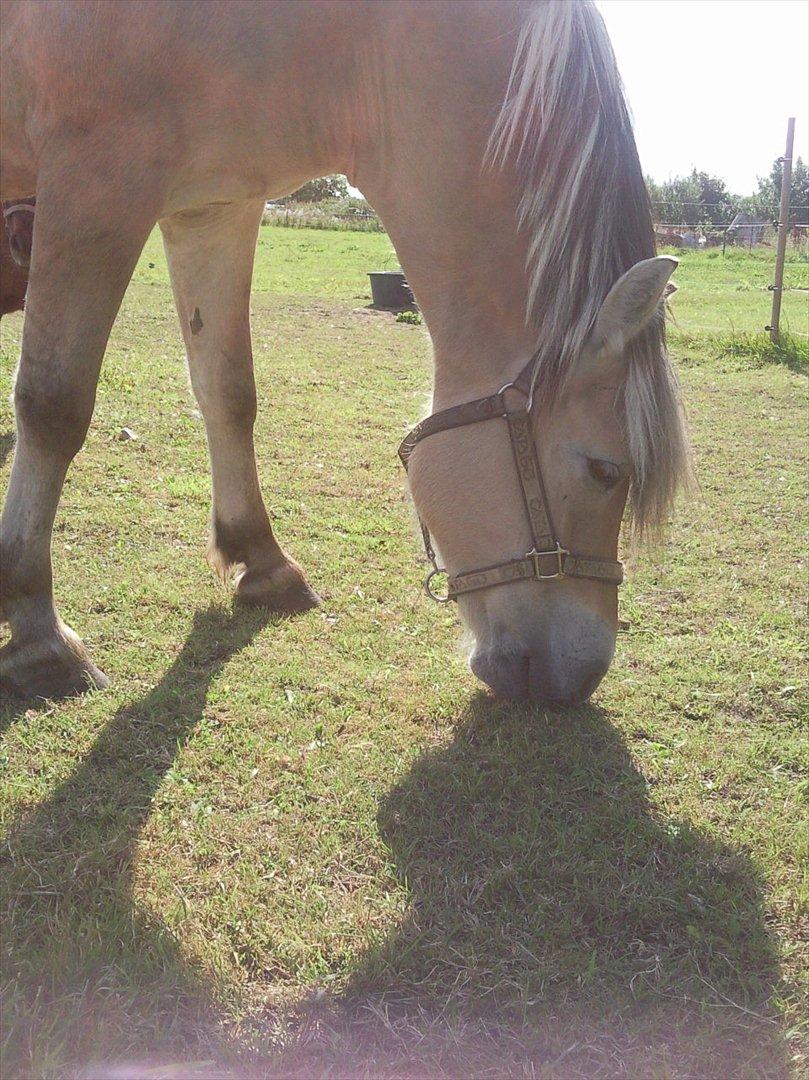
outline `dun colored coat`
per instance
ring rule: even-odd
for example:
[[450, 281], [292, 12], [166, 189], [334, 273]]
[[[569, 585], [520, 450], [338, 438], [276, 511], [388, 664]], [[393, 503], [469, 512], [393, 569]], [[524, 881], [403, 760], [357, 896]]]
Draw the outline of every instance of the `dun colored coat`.
[[[248, 311], [254, 249], [264, 200], [285, 195], [313, 177], [340, 172], [363, 191], [384, 221], [428, 325], [435, 355], [434, 410], [442, 410], [494, 394], [534, 360], [532, 435], [559, 543], [587, 560], [615, 560], [625, 504], [639, 529], [664, 518], [687, 456], [676, 385], [664, 348], [662, 300], [675, 260], [656, 258], [651, 215], [614, 57], [599, 14], [589, 0], [429, 0], [391, 4], [368, 0], [207, 0], [203, 3], [4, 0], [0, 46], [0, 198], [38, 197], [20, 366], [15, 386], [17, 447], [2, 520], [2, 610], [13, 634], [0, 653], [0, 679], [16, 693], [58, 696], [107, 682], [55, 607], [50, 552], [53, 523], [69, 464], [85, 439], [108, 335], [143, 244], [157, 222], [161, 227], [193, 386], [206, 426], [213, 478], [210, 562], [221, 575], [233, 575], [238, 600], [299, 612], [319, 602], [298, 564], [280, 548], [259, 489], [252, 436], [256, 406]], [[550, 581], [521, 580], [459, 596], [459, 612], [474, 641], [471, 666], [499, 695], [566, 702], [586, 698], [607, 670], [615, 643], [617, 607], [615, 584], [559, 575]], [[421, 441], [409, 461], [409, 482], [417, 509], [451, 575], [523, 559], [532, 543], [508, 435], [501, 424], [475, 423]]]

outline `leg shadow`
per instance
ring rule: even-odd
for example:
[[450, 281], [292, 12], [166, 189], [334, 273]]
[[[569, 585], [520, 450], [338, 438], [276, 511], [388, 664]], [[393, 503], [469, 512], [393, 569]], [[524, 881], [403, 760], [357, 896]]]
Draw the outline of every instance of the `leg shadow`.
[[159, 684], [140, 701], [118, 711], [77, 770], [44, 802], [14, 825], [0, 853], [2, 869], [3, 1024], [4, 1078], [39, 1075], [52, 1047], [54, 1062], [104, 1060], [105, 1055], [143, 1057], [145, 1046], [153, 1054], [165, 1046], [192, 1048], [207, 1024], [214, 1046], [216, 1023], [209, 990], [183, 961], [177, 943], [162, 922], [140, 912], [132, 899], [132, 877], [137, 842], [161, 781], [204, 713], [207, 692], [214, 676], [271, 620], [267, 612], [240, 612], [236, 617], [218, 607], [198, 613], [183, 649]]
[[13, 431], [9, 431], [0, 434], [0, 467], [3, 465], [13, 449], [15, 442], [15, 435]]
[[[53, 707], [52, 703], [42, 699], [24, 699], [8, 693], [4, 690], [0, 690], [0, 736], [4, 734], [14, 723], [24, 716], [32, 719], [36, 713], [44, 713], [50, 711]], [[4, 628], [0, 624], [0, 634]]]
[[773, 996], [779, 975], [775, 950], [762, 913], [762, 884], [748, 856], [684, 822], [659, 816], [650, 808], [646, 781], [634, 765], [623, 739], [598, 707], [556, 714], [501, 706], [482, 696], [471, 704], [450, 745], [426, 752], [384, 798], [379, 814], [379, 829], [411, 898], [402, 923], [362, 959], [341, 998], [331, 1003], [329, 1015], [304, 1021], [309, 1034], [273, 1075], [311, 1075], [334, 1068], [341, 1074], [405, 1075], [417, 1060], [419, 1075], [583, 1077], [606, 1076], [740, 1077], [789, 1075]]

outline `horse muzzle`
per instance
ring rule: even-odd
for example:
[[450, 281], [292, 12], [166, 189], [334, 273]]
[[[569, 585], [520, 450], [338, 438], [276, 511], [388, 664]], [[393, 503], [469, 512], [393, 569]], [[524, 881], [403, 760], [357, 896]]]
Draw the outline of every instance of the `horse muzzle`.
[[509, 700], [571, 706], [583, 703], [591, 696], [608, 670], [614, 653], [615, 634], [605, 627], [588, 627], [587, 633], [534, 643], [526, 647], [516, 646], [514, 642], [493, 643], [490, 647], [477, 646], [470, 657], [471, 671], [482, 681], [487, 684], [497, 697]]

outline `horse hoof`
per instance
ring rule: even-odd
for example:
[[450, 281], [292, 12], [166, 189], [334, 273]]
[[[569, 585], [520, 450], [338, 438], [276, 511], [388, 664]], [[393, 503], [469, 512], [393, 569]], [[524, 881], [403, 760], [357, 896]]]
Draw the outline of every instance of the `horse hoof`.
[[293, 614], [305, 612], [321, 605], [322, 601], [318, 595], [309, 585], [299, 568], [287, 563], [273, 568], [258, 568], [246, 569], [235, 577], [236, 599], [238, 603], [254, 607], [263, 607], [280, 614]]
[[13, 640], [0, 649], [0, 692], [22, 698], [39, 698], [57, 700], [82, 694], [91, 689], [104, 689], [109, 686], [109, 679], [89, 658], [78, 640], [73, 641], [61, 636], [55, 635], [44, 641], [27, 642], [19, 645]]

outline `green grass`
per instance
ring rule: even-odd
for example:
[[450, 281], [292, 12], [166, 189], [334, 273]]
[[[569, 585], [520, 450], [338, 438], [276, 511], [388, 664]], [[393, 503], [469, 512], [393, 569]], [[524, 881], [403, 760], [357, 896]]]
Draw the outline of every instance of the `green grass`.
[[[287, 296], [303, 296], [347, 302], [356, 301], [358, 306], [370, 302], [369, 271], [398, 268], [399, 263], [388, 235], [301, 229], [263, 228], [259, 232], [253, 286], [255, 293], [270, 293]], [[160, 235], [156, 230], [148, 241], [134, 278], [135, 283], [168, 286], [168, 277]]]
[[[384, 235], [262, 229], [253, 310], [260, 411], [257, 432], [259, 470], [280, 538], [304, 565], [326, 601], [323, 610], [283, 621], [232, 611], [228, 594], [203, 565], [209, 492], [203, 430], [190, 395], [159, 242], [150, 240], [113, 333], [88, 443], [70, 473], [53, 543], [61, 609], [114, 681], [109, 691], [55, 706], [2, 705], [3, 1077], [63, 1077], [112, 1062], [211, 1062], [149, 1075], [344, 1076], [779, 1077], [805, 1072], [806, 764], [803, 605], [805, 598], [805, 387], [789, 350], [779, 355], [753, 337], [674, 335], [695, 440], [700, 493], [680, 507], [662, 546], [635, 558], [621, 602], [625, 625], [612, 671], [589, 707], [566, 712], [499, 706], [482, 693], [458, 655], [455, 615], [428, 603], [418, 590], [423, 569], [394, 446], [424, 404], [430, 357], [423, 329], [368, 310], [367, 270], [384, 266], [391, 247]], [[728, 265], [689, 252], [679, 272], [678, 319], [710, 309], [743, 312], [752, 292], [731, 294]], [[10, 380], [22, 324], [18, 315], [2, 321], [2, 365]], [[4, 390], [0, 433], [13, 426]], [[116, 441], [122, 425], [135, 429], [137, 442]], [[739, 275], [764, 272], [738, 260]]]
[[[681, 260], [674, 277], [679, 289], [670, 304], [673, 322], [672, 338], [676, 342], [680, 333], [686, 336], [720, 336], [727, 342], [732, 336], [749, 334], [766, 339], [763, 329], [771, 322], [772, 292], [767, 288], [774, 280], [774, 249], [761, 248], [750, 251], [730, 247], [723, 256], [721, 247], [704, 250], [664, 249]], [[783, 333], [793, 335], [793, 345], [805, 363], [809, 362], [809, 257], [790, 247], [785, 268], [780, 328]]]

